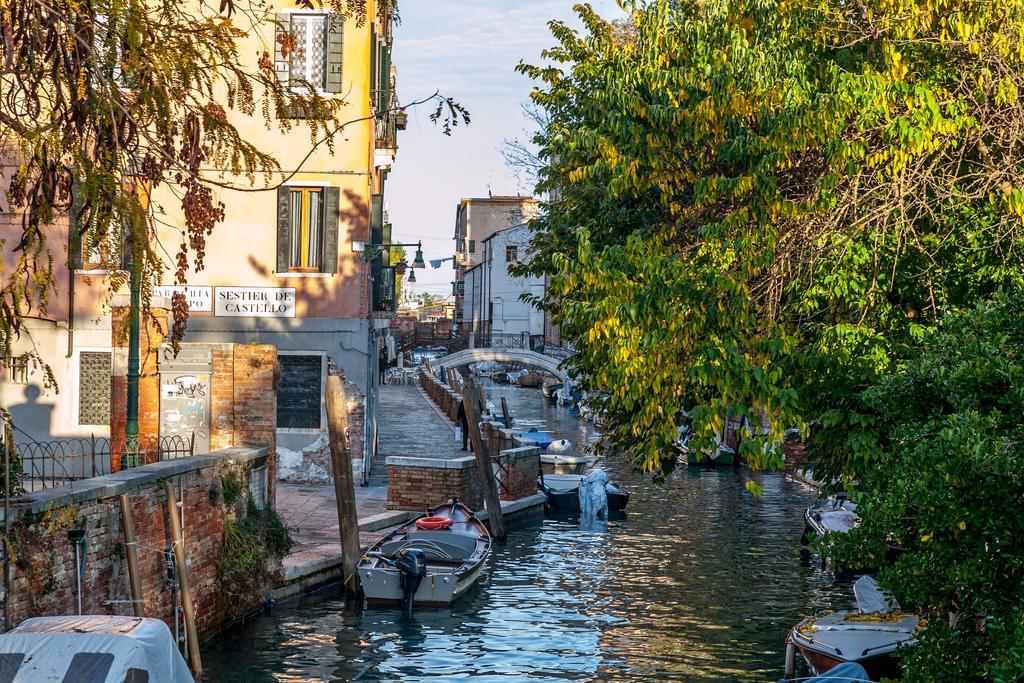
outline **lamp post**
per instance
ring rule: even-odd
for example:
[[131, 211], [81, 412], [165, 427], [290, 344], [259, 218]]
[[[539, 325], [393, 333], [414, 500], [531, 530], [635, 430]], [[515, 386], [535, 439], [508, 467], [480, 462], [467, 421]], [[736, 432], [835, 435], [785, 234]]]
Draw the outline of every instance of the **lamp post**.
[[137, 205], [130, 217], [131, 225], [127, 256], [128, 260], [130, 300], [129, 313], [129, 336], [126, 403], [125, 455], [122, 461], [122, 469], [139, 465], [138, 450], [139, 427], [138, 414], [140, 367], [140, 329], [142, 274], [144, 263], [142, 245], [138, 242], [145, 229], [145, 215], [149, 208], [149, 183], [132, 175], [124, 187], [137, 199]]

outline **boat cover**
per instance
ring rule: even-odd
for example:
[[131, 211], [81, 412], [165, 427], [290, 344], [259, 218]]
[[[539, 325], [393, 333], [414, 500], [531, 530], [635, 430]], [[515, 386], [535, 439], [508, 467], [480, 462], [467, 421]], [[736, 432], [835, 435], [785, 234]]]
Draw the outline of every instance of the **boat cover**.
[[856, 527], [858, 523], [858, 517], [856, 512], [843, 508], [833, 510], [820, 513], [820, 522], [823, 527], [831, 532], [845, 533]]
[[146, 680], [163, 683], [194, 683], [194, 679], [166, 624], [159, 619], [128, 617], [83, 615], [29, 618], [11, 631], [0, 636], [0, 671], [7, 675], [3, 680], [13, 683], [30, 683], [38, 681], [75, 681], [93, 683], [117, 683]]
[[900, 609], [899, 604], [892, 595], [882, 589], [874, 578], [868, 574], [859, 578], [854, 584], [853, 588], [859, 611], [863, 613], [888, 613]]
[[579, 496], [581, 517], [588, 518], [603, 518], [607, 516], [608, 508], [607, 492], [608, 476], [600, 467], [587, 473], [582, 479], [579, 486]]
[[856, 662], [844, 662], [832, 668], [825, 673], [812, 678], [806, 679], [804, 683], [872, 683], [865, 668]]

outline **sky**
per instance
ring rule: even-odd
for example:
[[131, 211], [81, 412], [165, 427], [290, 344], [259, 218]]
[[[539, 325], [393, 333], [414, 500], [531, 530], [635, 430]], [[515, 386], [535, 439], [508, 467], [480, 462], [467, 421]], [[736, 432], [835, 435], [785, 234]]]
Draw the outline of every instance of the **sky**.
[[[471, 125], [457, 127], [448, 138], [428, 119], [433, 107], [426, 105], [410, 109], [407, 129], [399, 133], [397, 158], [385, 189], [385, 203], [393, 229], [393, 242], [422, 242], [425, 260], [452, 257], [455, 212], [460, 198], [529, 192], [507, 167], [501, 154], [501, 142], [507, 138], [525, 138], [529, 123], [521, 112], [532, 88], [531, 81], [514, 70], [520, 60], [539, 64], [542, 50], [555, 45], [547, 23], [553, 19], [566, 20], [571, 26], [580, 26], [571, 8], [576, 0], [402, 0], [399, 4], [401, 22], [394, 31], [393, 62], [397, 70], [397, 90], [400, 101], [409, 102], [437, 92], [453, 97], [470, 111]], [[417, 282], [409, 286], [414, 293], [450, 294], [454, 274], [449, 261], [439, 269], [417, 270]], [[590, 0], [601, 16], [618, 17], [621, 13], [613, 0]]]

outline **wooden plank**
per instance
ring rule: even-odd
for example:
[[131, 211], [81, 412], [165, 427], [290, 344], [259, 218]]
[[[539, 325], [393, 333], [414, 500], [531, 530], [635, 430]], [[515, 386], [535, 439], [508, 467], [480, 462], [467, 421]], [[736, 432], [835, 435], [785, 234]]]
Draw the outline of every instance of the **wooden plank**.
[[351, 461], [345, 440], [347, 428], [347, 404], [344, 387], [340, 377], [332, 375], [327, 377], [326, 400], [331, 460], [339, 525], [339, 532], [342, 551], [342, 563], [345, 591], [351, 595], [359, 595], [361, 591], [358, 574], [356, 568], [361, 556], [354, 484]]
[[133, 515], [130, 506], [128, 496], [120, 493], [119, 499], [121, 508], [123, 532], [125, 543], [129, 577], [129, 581], [134, 614], [137, 617], [145, 617], [144, 601], [139, 570], [139, 564]]
[[503, 419], [503, 422], [506, 428], [511, 428], [512, 424], [512, 419], [505, 396], [502, 396], [500, 399]]
[[479, 392], [472, 375], [467, 375], [462, 394], [467, 420], [470, 439], [472, 440], [477, 467], [489, 517], [491, 536], [503, 541], [506, 537], [497, 483], [490, 456], [479, 430], [480, 415]]
[[180, 520], [180, 515], [173, 484], [169, 481], [165, 481], [165, 487], [172, 544], [180, 590], [188, 641], [188, 657], [193, 674], [198, 680], [202, 677], [202, 667], [191, 588], [187, 570], [187, 564]]

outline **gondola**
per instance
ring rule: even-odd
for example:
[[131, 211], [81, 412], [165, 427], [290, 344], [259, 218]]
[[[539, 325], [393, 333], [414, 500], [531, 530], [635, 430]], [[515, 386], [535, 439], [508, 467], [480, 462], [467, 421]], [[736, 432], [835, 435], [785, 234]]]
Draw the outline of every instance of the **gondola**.
[[431, 509], [416, 519], [406, 523], [376, 543], [359, 562], [357, 569], [368, 604], [398, 604], [410, 609], [421, 606], [447, 606], [466, 593], [479, 577], [491, 546], [491, 538], [485, 525], [460, 501], [452, 499], [446, 503]]
[[[547, 497], [547, 503], [551, 508], [565, 512], [580, 512], [579, 487], [584, 475], [572, 474], [550, 475], [546, 474], [539, 480], [539, 485]], [[614, 483], [609, 482], [606, 486], [609, 510], [615, 512], [623, 511], [628, 503], [630, 496], [629, 492]]]

